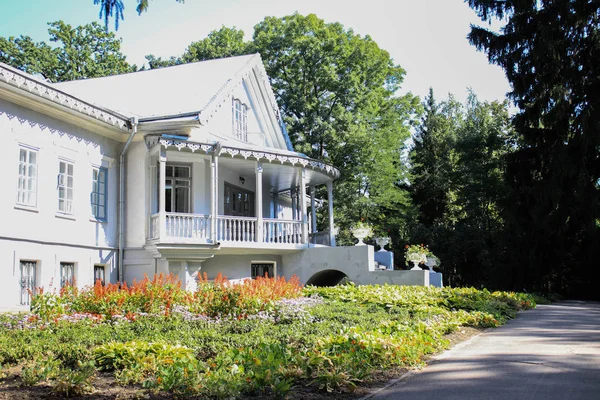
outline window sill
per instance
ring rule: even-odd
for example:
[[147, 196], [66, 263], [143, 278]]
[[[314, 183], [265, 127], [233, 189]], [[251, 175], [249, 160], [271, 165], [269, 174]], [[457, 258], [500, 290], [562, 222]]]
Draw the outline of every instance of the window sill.
[[17, 204], [13, 207], [16, 209], [26, 211], [28, 212], [39, 213], [39, 211], [36, 206], [30, 206], [19, 204]]
[[75, 221], [76, 219], [77, 218], [73, 215], [72, 214], [68, 214], [57, 212], [55, 215], [55, 217], [59, 218], [64, 219]]
[[104, 224], [108, 223], [109, 222], [105, 219], [100, 219], [93, 216], [90, 216], [89, 221], [92, 222]]

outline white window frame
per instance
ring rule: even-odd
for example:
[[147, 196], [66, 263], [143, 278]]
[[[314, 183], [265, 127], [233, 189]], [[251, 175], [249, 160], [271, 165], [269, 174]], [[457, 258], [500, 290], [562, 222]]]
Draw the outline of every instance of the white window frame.
[[[166, 169], [165, 186], [167, 191], [171, 190], [170, 204], [165, 206], [165, 210], [171, 210], [166, 212], [179, 213], [191, 213], [193, 208], [192, 199], [192, 173], [193, 173], [191, 165], [182, 163], [166, 163]], [[187, 210], [176, 210], [177, 203], [176, 195], [178, 187], [187, 189]], [[187, 168], [189, 172], [187, 177], [180, 177], [176, 176], [175, 171], [176, 168]], [[167, 197], [165, 193], [165, 198]]]
[[248, 106], [240, 101], [242, 100], [236, 98], [232, 98], [232, 115], [233, 133], [235, 138], [246, 143], [248, 140], [247, 117]]
[[102, 271], [102, 286], [104, 286], [107, 284], [106, 279], [106, 265], [102, 264], [94, 264], [93, 267], [93, 285], [95, 285], [98, 278], [96, 274], [97, 269]]
[[[18, 173], [17, 194], [16, 203], [21, 206], [36, 208], [37, 206], [37, 193], [38, 171], [39, 149], [34, 148], [20, 144], [19, 147], [19, 164]], [[35, 163], [31, 163], [31, 155], [35, 153]], [[21, 160], [21, 154], [25, 151], [25, 160]]]
[[[37, 285], [39, 266], [39, 262], [36, 260], [23, 259], [19, 260], [20, 276], [20, 305], [30, 305], [31, 299], [35, 293], [35, 289]], [[24, 275], [24, 269], [33, 274]]]
[[[72, 286], [75, 286], [76, 282], [76, 262], [60, 262], [59, 266], [60, 280], [60, 286], [61, 288], [65, 287], [67, 282]], [[71, 269], [70, 273], [70, 277], [64, 277], [64, 273], [66, 269], [68, 273], [69, 268]]]
[[[74, 162], [66, 159], [59, 159], [58, 168], [57, 181], [58, 213], [69, 215], [74, 215]], [[65, 164], [65, 171], [61, 173], [61, 165]], [[71, 173], [69, 176], [69, 165], [71, 168]], [[69, 186], [69, 178], [71, 178], [71, 186]], [[65, 194], [61, 197], [61, 193]]]
[[[92, 166], [92, 189], [90, 195], [90, 202], [92, 215], [94, 219], [103, 222], [107, 221], [107, 201], [108, 167]], [[104, 178], [102, 183], [100, 180], [102, 174]]]

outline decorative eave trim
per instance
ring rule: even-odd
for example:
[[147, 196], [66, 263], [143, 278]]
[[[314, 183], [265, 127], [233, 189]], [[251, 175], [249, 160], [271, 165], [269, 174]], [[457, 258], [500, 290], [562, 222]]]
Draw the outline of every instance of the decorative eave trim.
[[0, 65], [0, 82], [4, 82], [13, 87], [27, 92], [87, 116], [115, 127], [124, 131], [128, 131], [128, 118], [85, 102], [73, 96], [54, 88], [49, 85], [31, 78], [27, 74], [20, 71], [7, 68], [5, 65]]
[[[61, 138], [66, 138], [70, 140], [74, 140], [79, 143], [83, 142], [87, 146], [93, 146], [94, 148], [98, 148], [99, 144], [88, 139], [85, 139], [72, 133], [66, 132], [25, 118], [21, 116], [14, 115], [5, 111], [0, 110], [0, 119], [6, 118], [6, 120], [10, 122], [16, 119], [20, 125], [28, 124], [32, 128], [36, 127], [42, 132], [47, 129], [51, 134], [56, 135]], [[111, 162], [115, 160], [105, 156], [103, 157]]]
[[228, 146], [223, 146], [219, 144], [209, 144], [197, 143], [174, 139], [169, 139], [153, 135], [149, 135], [145, 137], [146, 147], [150, 149], [159, 144], [166, 149], [170, 147], [175, 147], [180, 151], [183, 149], [189, 149], [194, 153], [201, 150], [205, 152], [205, 154], [228, 155], [234, 158], [254, 159], [258, 161], [267, 161], [271, 163], [275, 161], [285, 164], [286, 163], [295, 166], [299, 166], [306, 167], [323, 172], [335, 179], [339, 178], [340, 174], [339, 170], [332, 166], [323, 162], [298, 155], [286, 155], [275, 152], [242, 149]]

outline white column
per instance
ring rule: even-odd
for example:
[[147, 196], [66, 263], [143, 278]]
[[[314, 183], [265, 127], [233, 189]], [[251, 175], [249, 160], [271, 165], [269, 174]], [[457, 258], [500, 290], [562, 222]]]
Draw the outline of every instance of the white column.
[[315, 186], [310, 186], [311, 206], [311, 230], [312, 234], [317, 232], [316, 216], [316, 212], [315, 191]]
[[302, 244], [308, 244], [308, 227], [307, 218], [306, 195], [306, 175], [304, 166], [301, 170], [300, 191], [300, 196], [299, 200], [301, 204], [300, 204], [302, 227]]
[[218, 161], [219, 157], [214, 153], [211, 158], [211, 224], [211, 228], [210, 237], [213, 243], [217, 243], [218, 241], [217, 235], [218, 209]]
[[161, 146], [159, 157], [159, 234], [160, 240], [165, 240], [166, 236], [166, 214], [165, 210], [166, 196], [166, 150]]
[[261, 161], [256, 161], [256, 185], [255, 189], [256, 191], [255, 214], [257, 218], [257, 224], [255, 232], [256, 236], [255, 241], [259, 242], [263, 242], [263, 218], [262, 185], [262, 177], [263, 169]]
[[333, 204], [333, 194], [332, 181], [328, 181], [326, 185], [327, 185], [328, 204], [329, 224], [329, 238], [330, 246], [334, 246], [335, 244], [335, 238], [333, 232], [334, 227]]

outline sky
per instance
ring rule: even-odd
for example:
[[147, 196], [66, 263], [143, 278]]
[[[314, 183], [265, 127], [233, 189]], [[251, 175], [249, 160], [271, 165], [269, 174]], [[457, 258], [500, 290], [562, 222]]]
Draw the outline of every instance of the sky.
[[[427, 95], [429, 88], [433, 87], [437, 99], [446, 98], [451, 93], [462, 102], [467, 98], [467, 88], [471, 88], [482, 101], [503, 100], [510, 87], [501, 68], [489, 64], [485, 54], [477, 51], [466, 39], [471, 24], [483, 25], [481, 21], [463, 0], [278, 0], [186, 0], [182, 5], [174, 0], [151, 0], [148, 11], [139, 17], [135, 11], [137, 0], [123, 0], [125, 5], [125, 17], [115, 34], [122, 39], [122, 51], [127, 57], [128, 62], [140, 66], [145, 63], [145, 55], [150, 54], [165, 58], [181, 55], [190, 43], [205, 38], [209, 32], [225, 26], [243, 29], [247, 40], [251, 39], [254, 25], [268, 16], [282, 17], [297, 12], [303, 15], [313, 13], [327, 22], [339, 22], [362, 36], [369, 35], [382, 48], [388, 51], [395, 62], [407, 71], [399, 94], [410, 92], [423, 98]], [[82, 25], [93, 21], [104, 22], [98, 19], [99, 6], [93, 4], [93, 0], [0, 0], [0, 37], [27, 35], [38, 41], [48, 41], [47, 22], [62, 20], [73, 26]], [[114, 23], [110, 27], [114, 32]]]

